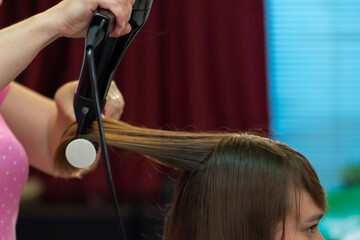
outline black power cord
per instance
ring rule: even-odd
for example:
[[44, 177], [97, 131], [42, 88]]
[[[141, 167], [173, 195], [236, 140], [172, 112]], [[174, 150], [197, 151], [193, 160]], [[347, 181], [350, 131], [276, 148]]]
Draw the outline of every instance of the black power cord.
[[111, 192], [114, 207], [115, 207], [116, 216], [116, 220], [121, 240], [126, 240], [125, 230], [120, 211], [113, 181], [111, 171], [108, 154], [105, 136], [103, 127], [103, 123], [101, 113], [100, 100], [98, 86], [96, 76], [95, 62], [93, 52], [93, 47], [87, 47], [87, 52], [90, 74], [92, 89], [92, 93], [95, 100], [95, 109], [98, 125], [101, 143], [101, 150], [103, 154], [104, 161], [108, 184]]

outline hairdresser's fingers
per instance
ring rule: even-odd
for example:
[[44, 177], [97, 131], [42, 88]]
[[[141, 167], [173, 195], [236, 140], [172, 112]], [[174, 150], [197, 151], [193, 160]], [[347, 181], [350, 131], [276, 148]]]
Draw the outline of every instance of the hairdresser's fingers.
[[65, 84], [60, 87], [56, 92], [54, 98], [58, 111], [58, 117], [59, 117], [70, 124], [76, 121], [76, 119], [73, 107], [73, 103], [74, 93], [76, 90], [78, 83], [78, 81], [73, 81]]
[[131, 25], [128, 23], [127, 23], [124, 30], [123, 29], [122, 34], [126, 34], [130, 32], [131, 30]]
[[132, 0], [98, 0], [99, 2], [99, 6], [112, 12], [115, 16], [115, 21], [116, 23], [114, 28], [110, 35], [116, 37], [124, 34], [123, 31], [125, 29], [126, 25], [130, 18], [132, 10]]
[[110, 10], [115, 16], [115, 20], [116, 22], [115, 26], [113, 30], [110, 34], [110, 36], [116, 37], [127, 33], [131, 30], [127, 29], [132, 27], [128, 24], [128, 22], [131, 16], [132, 11], [132, 7], [135, 1], [133, 0], [97, 0], [102, 2], [99, 3], [99, 7]]
[[117, 120], [119, 120], [122, 114], [124, 109], [125, 103], [123, 96], [117, 87], [115, 82], [113, 81], [112, 81], [107, 97], [107, 101], [106, 105], [104, 109], [104, 113], [105, 117]]
[[113, 0], [116, 2], [110, 2], [110, 0], [105, 1], [105, 2], [99, 5], [102, 7], [111, 11], [115, 16], [116, 24], [113, 30], [110, 34], [112, 36], [118, 36], [123, 35], [125, 34], [124, 30], [131, 16], [133, 3], [133, 0]]
[[89, 23], [92, 16], [95, 10], [99, 7], [106, 9], [110, 11], [115, 15], [116, 25], [114, 29], [111, 34], [113, 36], [119, 36], [125, 34], [123, 32], [130, 17], [132, 9], [132, 0], [64, 0], [44, 13], [48, 15], [49, 20], [54, 20], [54, 24], [58, 30], [60, 36], [71, 37], [84, 37]]

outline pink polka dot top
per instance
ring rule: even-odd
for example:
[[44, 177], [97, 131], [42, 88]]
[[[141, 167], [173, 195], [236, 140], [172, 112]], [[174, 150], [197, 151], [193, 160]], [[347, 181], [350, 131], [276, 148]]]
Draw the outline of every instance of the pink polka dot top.
[[[24, 149], [8, 127], [2, 116], [0, 114], [0, 240], [16, 240], [16, 232], [15, 228], [18, 215], [19, 205], [21, 194], [28, 177], [28, 161]], [[6, 95], [9, 86], [0, 92], [0, 104]]]

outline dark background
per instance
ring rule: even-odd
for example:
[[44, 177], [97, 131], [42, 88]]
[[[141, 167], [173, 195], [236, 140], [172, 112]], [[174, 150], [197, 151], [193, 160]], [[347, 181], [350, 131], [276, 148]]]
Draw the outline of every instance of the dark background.
[[[122, 120], [134, 124], [154, 128], [198, 131], [213, 130], [252, 131], [267, 133], [269, 119], [268, 114], [266, 76], [263, 4], [261, 0], [180, 0], [154, 0], [148, 21], [128, 49], [115, 75], [115, 80], [124, 96], [126, 104]], [[100, 239], [116, 239], [117, 232], [103, 165], [81, 180], [63, 180], [49, 177], [31, 168], [30, 180], [36, 179], [41, 181], [42, 190], [35, 199], [22, 201], [18, 224], [18, 239]], [[129, 240], [136, 239], [156, 239], [160, 233], [165, 204], [169, 202], [173, 184], [168, 177], [168, 171], [135, 154], [114, 149], [110, 153], [113, 176]], [[60, 38], [41, 52], [29, 67], [16, 80], [47, 96], [52, 97], [58, 87], [64, 83], [78, 78], [82, 64], [84, 40]], [[58, 0], [5, 0], [0, 9], [0, 26], [3, 28], [44, 10], [56, 4]]]

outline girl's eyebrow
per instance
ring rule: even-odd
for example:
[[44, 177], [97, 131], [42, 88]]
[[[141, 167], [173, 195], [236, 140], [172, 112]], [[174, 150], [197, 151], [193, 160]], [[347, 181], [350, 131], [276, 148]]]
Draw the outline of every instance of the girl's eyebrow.
[[324, 213], [320, 213], [322, 214], [317, 214], [310, 217], [306, 220], [306, 222], [310, 222], [319, 221], [324, 215]]

